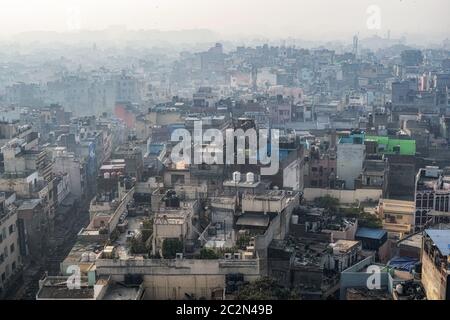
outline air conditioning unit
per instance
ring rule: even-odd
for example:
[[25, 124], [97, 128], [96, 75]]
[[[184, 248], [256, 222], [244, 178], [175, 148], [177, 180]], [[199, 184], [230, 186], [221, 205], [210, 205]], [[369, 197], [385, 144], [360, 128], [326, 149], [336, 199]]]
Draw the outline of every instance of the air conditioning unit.
[[183, 253], [176, 253], [176, 260], [180, 260], [183, 259]]
[[225, 253], [224, 257], [225, 255], [225, 259], [229, 260], [232, 259], [232, 254], [230, 253]]
[[234, 253], [233, 258], [234, 256], [234, 259], [240, 260], [241, 258], [241, 253]]

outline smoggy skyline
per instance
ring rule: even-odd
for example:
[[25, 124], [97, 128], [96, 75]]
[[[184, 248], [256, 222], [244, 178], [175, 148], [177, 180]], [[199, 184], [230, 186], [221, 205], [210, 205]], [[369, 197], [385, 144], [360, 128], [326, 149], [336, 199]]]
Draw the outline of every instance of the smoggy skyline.
[[352, 35], [358, 33], [362, 36], [387, 36], [388, 30], [394, 38], [405, 34], [426, 35], [431, 39], [447, 39], [450, 22], [446, 17], [450, 8], [450, 2], [446, 0], [419, 1], [415, 0], [380, 0], [376, 1], [360, 0], [327, 1], [321, 0], [310, 1], [302, 0], [236, 0], [218, 1], [202, 0], [149, 0], [145, 1], [135, 0], [99, 0], [95, 1], [81, 0], [44, 0], [31, 2], [23, 0], [1, 0], [0, 7], [1, 35], [14, 39], [14, 34], [33, 31], [75, 32], [81, 30], [100, 30], [119, 25], [131, 30], [175, 30], [208, 29], [226, 37], [238, 37], [261, 36], [272, 38], [297, 37], [307, 39], [326, 40], [347, 38]]

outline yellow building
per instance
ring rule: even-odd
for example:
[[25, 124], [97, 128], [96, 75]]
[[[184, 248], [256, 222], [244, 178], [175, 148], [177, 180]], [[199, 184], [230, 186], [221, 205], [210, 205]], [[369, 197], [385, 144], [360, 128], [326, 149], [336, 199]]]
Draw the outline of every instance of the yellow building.
[[383, 229], [389, 232], [389, 235], [395, 238], [401, 239], [406, 234], [410, 233], [414, 224], [414, 214], [415, 206], [413, 201], [405, 201], [389, 199], [380, 199], [376, 211], [379, 216], [383, 221]]

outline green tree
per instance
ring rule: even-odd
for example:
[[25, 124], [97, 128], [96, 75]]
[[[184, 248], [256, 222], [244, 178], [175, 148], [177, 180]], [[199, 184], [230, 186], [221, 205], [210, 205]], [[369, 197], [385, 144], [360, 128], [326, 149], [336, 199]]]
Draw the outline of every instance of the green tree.
[[275, 279], [268, 277], [263, 277], [251, 283], [244, 285], [240, 290], [237, 296], [237, 300], [290, 300], [299, 299], [297, 292], [288, 288], [281, 286]]
[[182, 253], [183, 251], [183, 242], [176, 238], [168, 238], [170, 239], [166, 239], [163, 241], [162, 250], [163, 257], [166, 259], [173, 259], [176, 257], [176, 253]]
[[206, 259], [211, 260], [218, 259], [219, 257], [219, 255], [212, 249], [206, 248], [202, 248], [200, 252], [200, 259]]
[[148, 219], [143, 221], [142, 234], [142, 241], [145, 242], [149, 239], [153, 232], [153, 219]]
[[357, 218], [358, 220], [358, 224], [360, 227], [377, 228], [382, 228], [382, 221], [377, 215], [364, 211], [364, 207], [353, 207], [349, 208], [344, 208], [340, 210], [340, 212], [341, 216], [346, 217]]
[[241, 249], [247, 249], [245, 248], [249, 245], [251, 238], [251, 237], [247, 235], [242, 235], [236, 242], [236, 246]]
[[339, 200], [336, 198], [332, 197], [329, 195], [324, 195], [326, 196], [315, 198], [314, 201], [315, 205], [319, 207], [324, 208], [329, 211], [336, 212], [339, 205]]
[[143, 243], [141, 239], [138, 239], [134, 237], [129, 240], [130, 241], [129, 243], [130, 253], [135, 254], [147, 254], [148, 252], [147, 247], [146, 249], [145, 243]]

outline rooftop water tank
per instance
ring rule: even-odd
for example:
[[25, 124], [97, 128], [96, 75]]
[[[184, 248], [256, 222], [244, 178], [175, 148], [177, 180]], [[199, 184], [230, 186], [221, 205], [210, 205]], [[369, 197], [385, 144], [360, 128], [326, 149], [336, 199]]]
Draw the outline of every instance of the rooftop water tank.
[[248, 183], [249, 183], [253, 184], [255, 181], [255, 177], [254, 173], [250, 172], [249, 171], [246, 175], [247, 184]]
[[240, 182], [241, 178], [241, 173], [237, 171], [235, 172], [233, 172], [233, 181], [236, 182]]
[[96, 254], [94, 252], [90, 252], [89, 255], [89, 260], [90, 262], [94, 262], [96, 259]]
[[81, 256], [81, 262], [88, 262], [89, 260], [89, 253], [87, 252], [83, 252]]

